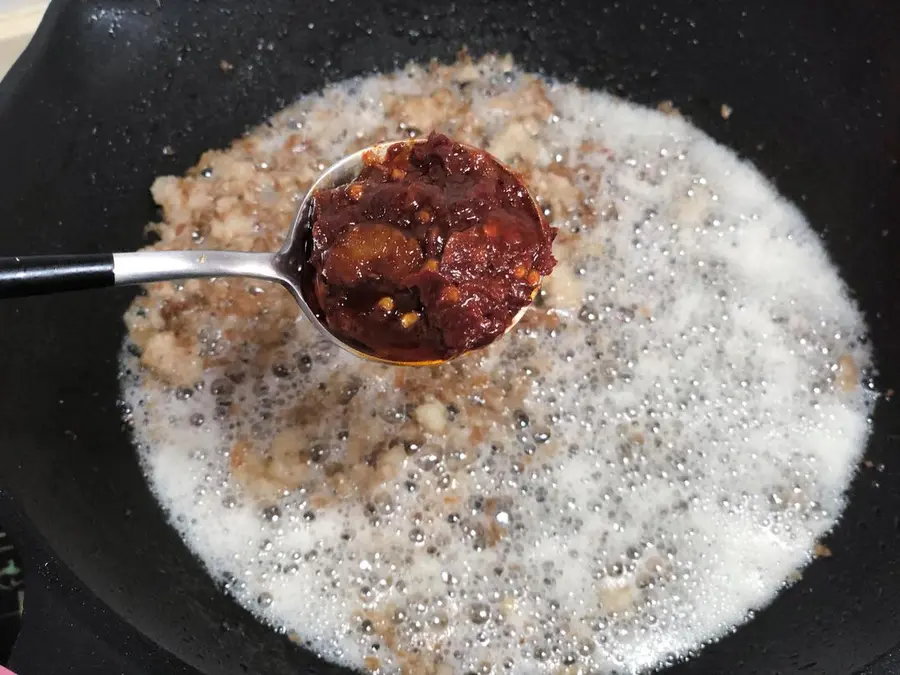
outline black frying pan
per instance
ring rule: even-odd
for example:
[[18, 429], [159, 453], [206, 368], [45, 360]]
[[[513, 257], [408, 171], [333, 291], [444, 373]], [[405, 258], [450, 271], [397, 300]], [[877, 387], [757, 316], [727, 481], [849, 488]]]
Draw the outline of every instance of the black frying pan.
[[[349, 75], [393, 68], [407, 59], [452, 58], [457, 49], [511, 51], [525, 67], [612, 91], [649, 105], [671, 98], [697, 125], [750, 159], [802, 208], [820, 232], [869, 319], [883, 391], [900, 384], [900, 36], [900, 12], [894, 0], [659, 1], [518, 3], [511, 0], [288, 1], [62, 0], [54, 1], [36, 39], [0, 88], [0, 255], [125, 250], [142, 245], [142, 226], [154, 216], [147, 188], [156, 174], [183, 172], [207, 148], [221, 146], [300, 94]], [[154, 643], [168, 652], [164, 672], [229, 673], [339, 673], [258, 624], [217, 589], [170, 528], [145, 486], [117, 410], [116, 356], [123, 333], [121, 316], [130, 299], [129, 291], [106, 291], [0, 303], [0, 482], [18, 508], [3, 507], [21, 538], [38, 546], [28, 552], [31, 606], [26, 605], [24, 633], [13, 664], [25, 675], [51, 672], [39, 659], [55, 648], [41, 631], [43, 618], [104, 634], [109, 648], [143, 664]], [[881, 658], [900, 643], [900, 410], [895, 397], [879, 404], [867, 458], [885, 470], [861, 468], [846, 515], [828, 543], [835, 557], [817, 562], [753, 622], [672, 671], [678, 673], [853, 673], [873, 664], [870, 672], [894, 672], [899, 659]], [[39, 601], [44, 570], [57, 567], [72, 600], [63, 615], [42, 616]], [[723, 101], [736, 111], [727, 122], [718, 115]], [[218, 67], [222, 58], [237, 66], [229, 75]], [[73, 656], [70, 672], [83, 672]]]

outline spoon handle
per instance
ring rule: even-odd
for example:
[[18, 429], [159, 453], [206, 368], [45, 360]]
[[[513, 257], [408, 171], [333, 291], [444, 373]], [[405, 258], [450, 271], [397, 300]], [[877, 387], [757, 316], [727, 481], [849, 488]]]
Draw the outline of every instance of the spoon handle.
[[18, 297], [51, 293], [68, 290], [79, 290], [113, 285], [115, 280], [113, 254], [89, 254], [87, 255], [55, 255], [0, 258], [0, 298]]
[[276, 254], [223, 251], [146, 251], [128, 253], [14, 257], [0, 258], [0, 298], [20, 297], [117, 285], [126, 285], [171, 280], [232, 276], [244, 276], [282, 282], [283, 276], [278, 272], [275, 262]]
[[276, 265], [276, 254], [223, 251], [200, 251], [144, 251], [112, 254], [113, 262], [114, 281], [116, 285], [136, 284], [179, 279], [241, 276], [276, 281], [282, 281], [283, 275], [278, 272]]

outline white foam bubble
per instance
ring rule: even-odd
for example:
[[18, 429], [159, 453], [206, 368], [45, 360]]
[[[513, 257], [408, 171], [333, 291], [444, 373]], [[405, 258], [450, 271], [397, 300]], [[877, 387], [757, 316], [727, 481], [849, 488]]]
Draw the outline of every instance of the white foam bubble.
[[[411, 395], [396, 384], [394, 369], [371, 367], [328, 347], [299, 322], [289, 348], [312, 356], [310, 372], [250, 374], [227, 398], [242, 402], [240, 412], [218, 421], [212, 384], [223, 372], [208, 372], [204, 388], [185, 400], [139, 374], [122, 379], [148, 481], [186, 542], [240, 603], [333, 661], [390, 672], [418, 672], [411, 656], [438, 657], [450, 671], [533, 673], [637, 671], [686, 654], [742, 622], [776, 594], [842, 512], [844, 493], [865, 443], [871, 396], [863, 386], [841, 386], [839, 358], [848, 358], [861, 373], [870, 363], [862, 318], [809, 224], [754, 169], [680, 118], [667, 116], [567, 84], [553, 83], [549, 94], [559, 118], [535, 131], [543, 158], [561, 155], [588, 168], [597, 199], [614, 201], [617, 219], [583, 223], [576, 245], [560, 262], [579, 284], [581, 312], [567, 311], [556, 329], [515, 331], [473, 367], [499, 382], [529, 368], [522, 413], [505, 409], [485, 423], [484, 438], [470, 441], [475, 412], [460, 409], [444, 434], [422, 434], [426, 442], [373, 492], [317, 506], [302, 489], [259, 502], [229, 474], [229, 457], [237, 440], [253, 436], [264, 446], [292, 423], [307, 450], [315, 442], [338, 458], [348, 451], [338, 431], [359, 435], [403, 426]], [[302, 132], [336, 158], [358, 130], [367, 133], [385, 122], [379, 102], [386, 93], [414, 94], [431, 91], [427, 73], [413, 70], [395, 77], [377, 76], [332, 86], [279, 115], [267, 134], [274, 150], [302, 118]], [[287, 411], [353, 374], [364, 374], [349, 413], [333, 409], [289, 424]], [[514, 90], [514, 77], [484, 72], [465, 92], [490, 135], [505, 123], [489, 101]], [[333, 102], [333, 117], [308, 116], [323, 101]], [[260, 383], [268, 388], [269, 409], [254, 404]], [[123, 352], [123, 365], [137, 372], [135, 358]], [[492, 522], [501, 525], [498, 541], [490, 541]], [[606, 151], [583, 150], [589, 140]]]

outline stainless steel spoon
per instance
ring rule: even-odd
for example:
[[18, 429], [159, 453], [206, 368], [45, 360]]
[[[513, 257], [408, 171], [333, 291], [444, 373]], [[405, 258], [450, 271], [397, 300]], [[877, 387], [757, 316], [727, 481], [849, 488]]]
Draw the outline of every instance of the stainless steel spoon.
[[[290, 291], [307, 319], [333, 343], [362, 358], [397, 365], [431, 365], [441, 361], [393, 361], [362, 351], [333, 334], [308, 304], [301, 290], [301, 268], [305, 262], [307, 240], [312, 228], [313, 195], [318, 191], [349, 183], [358, 176], [364, 167], [364, 155], [371, 153], [382, 158], [394, 141], [367, 147], [342, 159], [328, 167], [314, 183], [303, 198], [281, 250], [275, 253], [263, 253], [205, 250], [173, 251], [148, 251], [102, 254], [12, 257], [0, 258], [0, 298], [20, 297], [84, 289], [199, 278], [228, 277], [247, 277], [278, 282]], [[515, 325], [528, 308], [524, 307], [516, 316], [507, 331]], [[419, 139], [404, 142], [414, 143]]]

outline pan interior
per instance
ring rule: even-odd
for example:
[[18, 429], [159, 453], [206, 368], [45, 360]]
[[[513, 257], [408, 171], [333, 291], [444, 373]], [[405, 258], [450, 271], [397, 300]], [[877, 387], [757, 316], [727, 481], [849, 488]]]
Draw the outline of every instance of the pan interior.
[[[293, 205], [322, 166], [402, 130], [415, 135], [436, 128], [493, 153], [520, 173], [560, 232], [554, 250], [560, 263], [522, 327], [486, 352], [431, 369], [399, 369], [361, 362], [324, 342], [282, 289], [244, 280], [160, 284], [136, 300], [127, 318], [132, 340], [125, 354], [126, 398], [149, 482], [184, 539], [241, 604], [323, 656], [355, 667], [407, 673], [581, 667], [593, 672], [635, 672], [691, 654], [769, 602], [811, 560], [817, 540], [834, 525], [867, 437], [872, 395], [865, 324], [809, 224], [756, 171], [671, 111], [659, 112], [521, 71], [508, 57], [489, 57], [347, 81], [307, 97], [225, 152], [209, 154], [185, 178], [161, 177], [152, 190], [163, 211], [158, 247], [277, 248], [289, 227]], [[439, 269], [443, 274], [457, 237], [482, 232], [477, 225], [448, 237]], [[441, 208], [420, 195], [418, 207], [442, 218]]]

